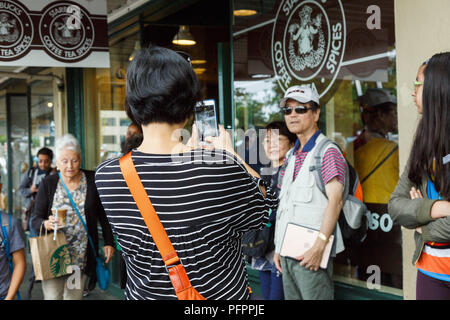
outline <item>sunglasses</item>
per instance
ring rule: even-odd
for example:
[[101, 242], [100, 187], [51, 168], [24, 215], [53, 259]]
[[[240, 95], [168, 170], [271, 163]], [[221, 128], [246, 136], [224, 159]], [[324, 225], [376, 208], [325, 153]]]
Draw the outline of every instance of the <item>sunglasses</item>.
[[[294, 109], [297, 114], [304, 114], [308, 112], [308, 110], [312, 110], [316, 108], [310, 107], [296, 106]], [[284, 115], [290, 115], [292, 112], [293, 108], [291, 107], [285, 107], [283, 108], [282, 108]]]
[[191, 56], [187, 53], [183, 51], [174, 51], [177, 53], [181, 56], [191, 65], [192, 65], [191, 60]]

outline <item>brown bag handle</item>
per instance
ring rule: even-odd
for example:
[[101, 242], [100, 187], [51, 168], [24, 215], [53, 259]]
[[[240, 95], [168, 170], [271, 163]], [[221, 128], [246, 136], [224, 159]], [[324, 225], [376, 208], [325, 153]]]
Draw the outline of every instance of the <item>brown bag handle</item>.
[[182, 300], [205, 300], [192, 286], [184, 268], [181, 264], [178, 256], [155, 210], [143, 185], [136, 170], [131, 155], [131, 151], [129, 153], [121, 157], [119, 161], [121, 170], [127, 185], [153, 239], [169, 272], [170, 279], [179, 299]]

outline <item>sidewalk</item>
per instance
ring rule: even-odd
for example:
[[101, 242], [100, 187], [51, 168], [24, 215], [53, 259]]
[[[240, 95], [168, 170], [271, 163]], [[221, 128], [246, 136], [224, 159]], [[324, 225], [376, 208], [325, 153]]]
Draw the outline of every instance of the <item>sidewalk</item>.
[[[123, 298], [119, 297], [111, 292], [110, 288], [105, 291], [100, 290], [97, 285], [94, 290], [90, 292], [88, 296], [83, 298], [83, 300], [123, 300]], [[27, 289], [29, 285], [29, 279], [31, 274], [32, 266], [31, 256], [28, 251], [26, 254], [27, 265], [27, 269], [24, 278], [20, 287], [20, 293], [23, 300], [27, 294]], [[43, 297], [42, 287], [40, 282], [35, 282], [31, 294], [31, 300], [44, 300]]]

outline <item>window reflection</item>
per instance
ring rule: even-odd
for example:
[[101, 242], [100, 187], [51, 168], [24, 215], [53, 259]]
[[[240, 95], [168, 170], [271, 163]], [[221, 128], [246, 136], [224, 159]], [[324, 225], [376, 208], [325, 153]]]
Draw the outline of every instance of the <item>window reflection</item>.
[[[319, 32], [312, 32], [309, 39], [302, 37], [303, 53], [289, 50], [289, 25], [299, 33], [302, 20], [316, 19], [315, 30], [325, 30], [325, 21], [330, 21], [330, 31], [339, 21], [341, 9], [345, 12], [345, 35], [342, 28], [340, 38], [346, 40], [344, 58], [336, 69], [335, 82], [322, 71], [305, 66], [305, 72], [317, 74], [311, 79], [301, 79], [293, 73], [288, 75], [293, 79], [289, 85], [310, 84], [316, 86], [319, 92], [324, 88], [320, 98], [322, 111], [318, 126], [322, 132], [338, 143], [350, 163], [355, 167], [361, 180], [376, 168], [375, 172], [362, 183], [365, 201], [371, 213], [368, 217], [369, 227], [367, 237], [361, 246], [348, 248], [335, 259], [334, 275], [336, 281], [351, 283], [366, 288], [366, 280], [372, 275], [371, 266], [376, 266], [380, 268], [382, 290], [401, 295], [402, 281], [402, 255], [400, 226], [393, 224], [387, 212], [387, 201], [398, 180], [398, 150], [394, 150], [398, 143], [396, 109], [394, 105], [384, 106], [370, 114], [362, 113], [361, 98], [369, 89], [386, 89], [396, 97], [396, 82], [394, 8], [393, 0], [379, 2], [383, 16], [381, 29], [368, 29], [366, 8], [373, 3], [368, 0], [342, 2], [342, 8], [334, 1], [328, 1], [321, 9], [312, 5], [306, 8], [307, 3], [299, 2], [288, 8], [279, 9], [280, 1], [262, 1], [263, 7], [258, 9], [258, 16], [236, 17], [233, 28], [235, 121], [236, 129], [245, 131], [263, 127], [273, 120], [285, 120], [277, 105], [284, 94], [281, 84], [286, 80], [279, 71], [282, 60], [288, 69], [289, 59], [283, 56], [296, 55], [302, 59], [319, 47]], [[278, 12], [297, 10], [304, 15], [290, 17], [280, 22]], [[284, 37], [278, 37], [278, 48], [273, 45], [281, 22], [287, 27]], [[371, 126], [372, 131], [362, 143], [367, 124]], [[245, 145], [246, 139], [236, 139], [236, 146]], [[286, 49], [280, 49], [284, 38], [286, 42]], [[327, 32], [323, 31], [323, 36], [327, 38]], [[317, 18], [322, 13], [322, 20]], [[234, 1], [241, 4], [245, 1]], [[378, 166], [389, 155], [388, 159]]]

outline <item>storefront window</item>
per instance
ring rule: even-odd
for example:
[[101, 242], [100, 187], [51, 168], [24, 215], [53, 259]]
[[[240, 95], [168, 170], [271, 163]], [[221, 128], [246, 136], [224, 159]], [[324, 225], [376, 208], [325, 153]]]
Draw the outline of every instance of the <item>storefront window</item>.
[[[402, 283], [402, 256], [400, 227], [392, 222], [387, 212], [387, 201], [398, 180], [397, 119], [396, 103], [369, 109], [362, 108], [361, 97], [370, 89], [385, 89], [395, 97], [396, 93], [394, 11], [394, 1], [350, 1], [329, 0], [325, 1], [279, 1], [255, 2], [251, 9], [256, 11], [255, 15], [244, 17], [235, 16], [233, 25], [235, 122], [236, 128], [245, 130], [262, 128], [272, 121], [285, 119], [278, 106], [287, 88], [294, 85], [306, 84], [314, 87], [320, 95], [321, 111], [319, 126], [323, 133], [338, 143], [349, 161], [355, 168], [361, 180], [366, 178], [362, 184], [365, 202], [370, 211], [367, 217], [369, 227], [367, 237], [361, 245], [356, 247], [348, 246], [335, 260], [334, 272], [336, 281], [349, 283], [367, 288], [366, 281], [375, 275], [380, 280], [381, 290], [401, 295]], [[233, 1], [240, 7], [248, 5], [248, 1]], [[245, 143], [243, 138], [237, 145]]]
[[[96, 155], [95, 159], [87, 155], [87, 167], [93, 169], [104, 160], [121, 155], [121, 146], [125, 138], [127, 129], [131, 122], [125, 111], [126, 73], [130, 62], [139, 48], [151, 45], [157, 45], [181, 52], [190, 56], [192, 66], [200, 82], [202, 99], [215, 99], [218, 105], [219, 100], [218, 77], [218, 42], [224, 42], [229, 41], [229, 32], [226, 27], [214, 26], [191, 26], [189, 30], [195, 40], [195, 45], [187, 46], [173, 44], [172, 41], [179, 30], [178, 25], [150, 22], [146, 22], [145, 17], [133, 27], [127, 27], [122, 31], [118, 31], [110, 40], [110, 69], [85, 69], [84, 73], [85, 81], [85, 86], [92, 90], [85, 90], [85, 108], [92, 110], [97, 110], [96, 118], [86, 120], [86, 137], [96, 137], [86, 142], [88, 150], [92, 150]], [[185, 128], [190, 130], [192, 124], [190, 120]]]
[[53, 83], [50, 81], [40, 81], [31, 85], [31, 134], [32, 138], [31, 145], [31, 154], [34, 162], [37, 163], [36, 158], [37, 152], [43, 147], [47, 147], [53, 150], [55, 141], [54, 101], [53, 92]]
[[11, 132], [9, 141], [11, 154], [9, 171], [11, 169], [12, 185], [12, 198], [8, 197], [8, 203], [13, 213], [18, 216], [21, 212], [24, 201], [23, 197], [19, 194], [19, 188], [22, 176], [29, 168], [29, 135], [28, 122], [29, 116], [28, 109], [27, 96], [19, 94], [7, 95], [7, 105], [10, 121], [9, 123]]
[[0, 197], [0, 209], [7, 209], [3, 207], [3, 201], [8, 189], [7, 166], [8, 157], [7, 150], [7, 126], [6, 103], [6, 99], [4, 95], [0, 97], [0, 186], [0, 190], [2, 194]]

